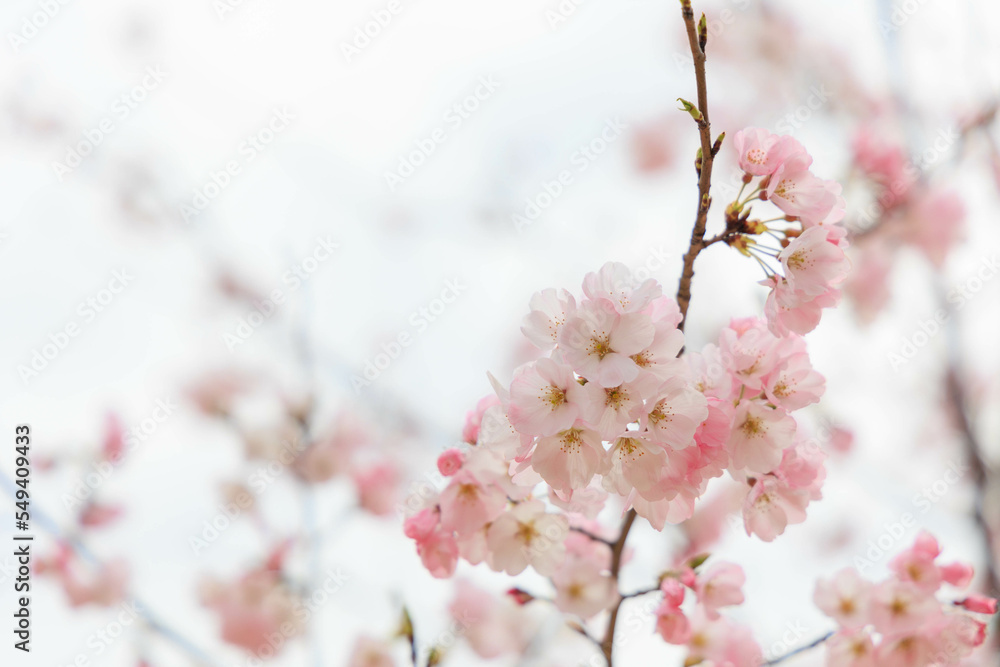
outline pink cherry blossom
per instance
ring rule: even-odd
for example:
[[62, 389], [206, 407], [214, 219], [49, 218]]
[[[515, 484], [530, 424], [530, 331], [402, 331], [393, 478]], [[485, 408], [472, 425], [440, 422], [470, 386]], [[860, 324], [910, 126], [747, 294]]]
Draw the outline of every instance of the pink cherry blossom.
[[792, 444], [796, 429], [796, 421], [781, 409], [768, 407], [765, 403], [756, 400], [740, 401], [734, 413], [733, 428], [728, 445], [734, 467], [758, 473], [767, 473], [777, 468], [781, 460], [783, 450]]
[[815, 329], [821, 319], [823, 309], [833, 307], [840, 301], [840, 291], [832, 288], [823, 294], [811, 299], [794, 291], [783, 277], [773, 276], [759, 283], [771, 288], [765, 304], [765, 313], [769, 330], [776, 336], [784, 337], [792, 333], [803, 335]]
[[699, 609], [689, 617], [691, 621], [691, 634], [687, 644], [689, 651], [688, 664], [695, 665], [706, 661], [710, 664], [731, 667], [758, 667], [764, 662], [761, 649], [753, 638], [752, 634], [746, 627], [738, 625], [726, 618], [710, 619]]
[[819, 224], [825, 220], [839, 203], [840, 187], [836, 182], [819, 179], [808, 170], [808, 162], [794, 159], [785, 162], [770, 178], [766, 191], [766, 197], [787, 215], [802, 220], [805, 225]]
[[465, 458], [463, 453], [459, 449], [451, 448], [441, 454], [437, 460], [437, 466], [439, 471], [443, 476], [448, 477], [455, 475], [463, 466]]
[[694, 444], [694, 435], [701, 424], [709, 417], [708, 402], [704, 395], [699, 392], [684, 378], [675, 376], [663, 383], [656, 392], [656, 397], [646, 403], [639, 426], [646, 430], [650, 439], [676, 449], [682, 449]]
[[756, 393], [763, 389], [763, 379], [775, 369], [780, 360], [777, 343], [778, 339], [769, 332], [764, 322], [755, 318], [749, 318], [740, 320], [734, 320], [721, 332], [719, 349], [723, 362], [732, 375], [750, 391]]
[[574, 427], [551, 436], [540, 438], [534, 451], [531, 456], [531, 467], [554, 489], [560, 491], [570, 491], [587, 487], [602, 465], [605, 452], [600, 434], [590, 429]]
[[913, 583], [895, 580], [889, 580], [879, 584], [873, 589], [871, 601], [871, 622], [879, 632], [888, 635], [900, 634], [916, 630], [932, 615], [941, 613], [933, 595]]
[[529, 303], [530, 312], [525, 318], [521, 330], [524, 335], [541, 350], [546, 351], [552, 349], [557, 343], [561, 329], [570, 318], [576, 313], [576, 302], [573, 296], [565, 290], [557, 290], [549, 288], [533, 295]]
[[634, 490], [645, 497], [646, 492], [652, 494], [651, 500], [657, 500], [663, 497], [662, 493], [656, 493], [654, 490], [660, 480], [667, 461], [666, 453], [660, 445], [652, 443], [636, 432], [628, 432], [615, 439], [611, 448], [606, 455], [602, 472], [604, 486], [607, 490], [626, 496]]
[[609, 304], [616, 311], [621, 314], [643, 310], [662, 295], [662, 288], [655, 279], [649, 278], [638, 284], [636, 279], [626, 265], [618, 262], [607, 262], [597, 273], [588, 273], [583, 280], [583, 292], [591, 300]]
[[546, 513], [542, 502], [534, 500], [520, 503], [510, 510], [502, 514], [490, 525], [487, 535], [490, 566], [497, 571], [503, 571], [510, 575], [521, 574], [530, 564], [540, 575], [551, 576], [562, 562], [565, 555], [564, 541], [568, 530], [568, 522], [564, 516]]
[[353, 649], [349, 658], [347, 667], [397, 667], [391, 651], [391, 647], [387, 642], [381, 641], [365, 636], [360, 636], [355, 641]]
[[577, 381], [571, 367], [558, 364], [549, 358], [543, 358], [523, 366], [516, 372], [510, 388], [510, 406], [508, 415], [512, 425], [523, 434], [548, 436], [571, 427], [580, 414], [582, 403], [586, 400], [584, 388]]
[[499, 406], [500, 402], [499, 398], [492, 394], [481, 399], [477, 404], [476, 408], [468, 412], [462, 434], [463, 441], [471, 445], [477, 444], [479, 437], [480, 428], [486, 411], [495, 406]]
[[744, 596], [742, 588], [746, 581], [746, 576], [742, 568], [734, 563], [719, 562], [696, 576], [694, 589], [699, 603], [704, 607], [706, 615], [711, 619], [719, 618], [718, 608], [740, 604], [744, 603]]
[[616, 602], [618, 595], [615, 579], [603, 573], [601, 567], [588, 560], [573, 558], [557, 570], [552, 579], [556, 589], [555, 605], [562, 611], [587, 619], [606, 609]]
[[627, 425], [637, 420], [644, 405], [641, 393], [633, 383], [627, 383], [614, 387], [605, 387], [595, 383], [589, 383], [581, 389], [584, 389], [583, 420], [605, 439], [609, 440], [626, 429]]
[[449, 606], [449, 613], [463, 636], [476, 655], [484, 659], [492, 660], [511, 653], [520, 653], [527, 645], [533, 635], [531, 624], [527, 623], [522, 609], [506, 596], [498, 597], [478, 588], [466, 581], [462, 580], [458, 583], [455, 597]]
[[872, 589], [871, 584], [863, 579], [854, 568], [845, 568], [829, 579], [821, 579], [817, 583], [813, 599], [816, 606], [846, 629], [860, 628], [868, 623], [868, 613]]
[[848, 275], [850, 264], [843, 250], [836, 243], [830, 242], [830, 235], [826, 227], [817, 226], [807, 229], [797, 237], [778, 255], [785, 272], [785, 278], [790, 289], [809, 299], [822, 295], [843, 281]]
[[994, 598], [978, 595], [971, 595], [956, 604], [968, 610], [976, 613], [992, 615], [998, 613], [998, 600]]
[[559, 344], [564, 353], [566, 361], [582, 376], [605, 387], [614, 387], [633, 380], [639, 375], [640, 368], [631, 357], [643, 351], [652, 343], [655, 333], [654, 325], [648, 315], [636, 312], [621, 314], [614, 311], [610, 306], [589, 302], [579, 307], [575, 317], [571, 318], [561, 330], [559, 336]]
[[809, 497], [797, 492], [773, 476], [764, 476], [756, 480], [745, 500], [743, 510], [744, 521], [747, 534], [754, 534], [766, 542], [770, 542], [783, 533], [787, 526], [804, 521], [806, 516], [805, 509], [809, 501]]
[[778, 367], [764, 379], [764, 391], [770, 402], [786, 411], [796, 411], [819, 401], [825, 391], [825, 378], [813, 369], [808, 356], [802, 347], [802, 351], [786, 356]]
[[965, 232], [966, 208], [960, 196], [954, 191], [934, 188], [920, 192], [908, 208], [908, 214], [903, 222], [905, 236], [926, 255], [933, 265], [940, 268], [952, 247], [961, 239]]
[[747, 128], [737, 132], [734, 138], [734, 144], [739, 157], [739, 166], [745, 173], [757, 176], [766, 176], [774, 173], [783, 165], [785, 161], [794, 158], [800, 160], [806, 157], [805, 149], [793, 137], [775, 135], [762, 128]]
[[397, 496], [400, 475], [395, 465], [386, 461], [364, 468], [355, 468], [352, 472], [352, 478], [357, 488], [359, 506], [375, 515], [384, 516], [389, 514], [393, 511]]
[[268, 569], [256, 569], [233, 582], [221, 582], [211, 578], [202, 584], [201, 591], [202, 602], [218, 614], [222, 625], [221, 631], [223, 640], [257, 653], [266, 648], [275, 649], [269, 643], [269, 638], [280, 631], [282, 635], [289, 639], [301, 633], [304, 627], [302, 616], [295, 611], [301, 607], [301, 601], [283, 581], [279, 572]]
[[878, 667], [875, 654], [875, 645], [870, 630], [866, 629], [853, 630], [848, 628], [838, 632], [827, 641], [827, 667]]
[[440, 495], [441, 523], [444, 529], [464, 535], [477, 531], [484, 525], [497, 517], [503, 510], [507, 501], [507, 497], [503, 490], [493, 484], [481, 482], [470, 470], [462, 470], [452, 477], [450, 483]]

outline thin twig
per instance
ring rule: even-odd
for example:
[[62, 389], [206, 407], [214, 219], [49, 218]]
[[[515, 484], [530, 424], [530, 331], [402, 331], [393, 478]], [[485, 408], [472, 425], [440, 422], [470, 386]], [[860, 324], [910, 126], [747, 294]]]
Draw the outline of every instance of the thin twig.
[[581, 527], [572, 526], [570, 530], [584, 535], [594, 541], [602, 543], [610, 547], [614, 547], [615, 541], [605, 538], [604, 538]]
[[707, 98], [706, 71], [706, 54], [700, 43], [690, 0], [681, 0], [682, 13], [693, 58], [697, 90], [697, 107], [701, 117], [697, 121], [700, 135], [701, 151], [699, 175], [699, 196], [696, 219], [692, 232], [689, 249], [684, 257], [684, 264], [677, 295], [677, 300], [682, 317], [679, 328], [683, 330], [691, 297], [691, 284], [694, 273], [694, 262], [698, 255], [706, 246], [704, 242], [708, 212], [711, 204], [710, 189], [714, 154]]
[[819, 646], [831, 638], [835, 633], [831, 631], [825, 635], [815, 640], [809, 644], [798, 648], [784, 655], [762, 664], [762, 667], [765, 667], [779, 664], [793, 657]]

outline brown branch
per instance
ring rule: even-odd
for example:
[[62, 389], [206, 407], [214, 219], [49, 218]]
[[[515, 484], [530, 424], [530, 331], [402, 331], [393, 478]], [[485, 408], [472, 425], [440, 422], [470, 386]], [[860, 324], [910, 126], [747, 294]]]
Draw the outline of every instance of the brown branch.
[[987, 565], [986, 572], [988, 592], [994, 595], [1000, 588], [1000, 578], [997, 571], [998, 555], [995, 551], [997, 536], [984, 512], [990, 478], [990, 470], [983, 455], [983, 450], [967, 415], [965, 391], [959, 378], [957, 369], [952, 363], [947, 371], [946, 381], [948, 398], [955, 414], [969, 460], [976, 491], [974, 518], [982, 533], [986, 544], [986, 555]]
[[706, 246], [704, 240], [708, 212], [711, 205], [710, 188], [714, 158], [719, 148], [718, 144], [713, 146], [707, 96], [704, 41], [707, 34], [707, 27], [701, 36], [696, 26], [690, 0], [681, 0], [683, 18], [694, 63], [697, 91], [697, 108], [698, 114], [695, 118], [699, 129], [701, 147], [698, 161], [699, 185], [699, 198], [695, 223], [692, 232], [689, 249], [684, 256], [684, 264], [677, 294], [677, 300], [682, 317], [679, 328], [683, 330], [691, 297], [691, 284], [694, 273], [694, 262], [698, 255]]
[[[684, 108], [694, 117], [699, 129], [701, 145], [697, 162], [699, 181], [699, 202], [689, 248], [684, 257], [684, 264], [676, 298], [683, 318], [677, 327], [683, 331], [691, 296], [690, 288], [694, 273], [694, 261], [704, 248], [720, 239], [714, 239], [709, 243], [704, 242], [708, 213], [711, 203], [710, 190], [713, 161], [721, 146], [722, 136], [713, 145], [708, 110], [705, 61], [705, 47], [707, 40], [707, 27], [704, 15], [697, 26], [690, 0], [681, 0], [682, 14], [694, 63], [697, 91], [697, 108], [684, 101]], [[612, 547], [611, 575], [618, 581], [622, 557], [629, 532], [637, 515], [634, 509], [630, 509], [623, 519], [618, 538]], [[600, 646], [609, 667], [613, 667], [614, 636], [621, 604], [628, 596], [620, 596], [618, 602], [612, 607], [607, 627]]]

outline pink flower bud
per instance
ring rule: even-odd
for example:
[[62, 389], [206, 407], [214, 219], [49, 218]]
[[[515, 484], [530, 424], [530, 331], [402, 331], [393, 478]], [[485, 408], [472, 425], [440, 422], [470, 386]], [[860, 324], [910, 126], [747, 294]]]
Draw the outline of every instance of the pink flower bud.
[[462, 467], [464, 463], [464, 454], [459, 450], [455, 448], [451, 448], [442, 453], [437, 460], [437, 466], [439, 471], [443, 476], [448, 477], [452, 476], [458, 472]]
[[985, 614], [996, 614], [998, 611], [998, 600], [980, 595], [971, 595], [956, 604], [970, 611]]

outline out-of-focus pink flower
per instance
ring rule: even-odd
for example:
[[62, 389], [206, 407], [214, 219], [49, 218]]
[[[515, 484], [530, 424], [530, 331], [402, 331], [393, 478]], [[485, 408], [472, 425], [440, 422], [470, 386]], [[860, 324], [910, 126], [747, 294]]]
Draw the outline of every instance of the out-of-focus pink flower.
[[94, 528], [104, 526], [109, 524], [121, 517], [124, 513], [124, 508], [119, 505], [108, 505], [96, 503], [88, 503], [80, 514], [79, 520], [82, 525], [89, 528]]
[[960, 196], [953, 191], [933, 188], [916, 194], [908, 208], [908, 213], [902, 222], [904, 235], [917, 247], [921, 250], [936, 267], [941, 267], [951, 249], [964, 235], [965, 229], [966, 208]]
[[698, 601], [704, 608], [707, 615], [711, 620], [719, 617], [718, 609], [725, 606], [741, 605], [744, 601], [744, 596], [742, 588], [746, 581], [746, 576], [742, 568], [737, 564], [720, 561], [696, 576], [694, 588]]
[[846, 629], [861, 628], [869, 622], [868, 613], [872, 588], [871, 584], [861, 578], [855, 568], [847, 568], [837, 573], [830, 579], [822, 579], [817, 582], [813, 600], [816, 606]]
[[532, 633], [532, 628], [525, 615], [525, 610], [509, 596], [498, 598], [463, 580], [458, 582], [456, 596], [449, 608], [452, 617], [460, 629], [460, 633], [479, 657], [489, 660], [508, 654], [519, 654], [527, 645]]
[[387, 642], [381, 641], [365, 636], [356, 638], [348, 663], [347, 667], [397, 667], [391, 652], [391, 647]]
[[105, 434], [101, 454], [101, 458], [105, 461], [115, 464], [119, 463], [124, 453], [124, 430], [120, 418], [117, 414], [112, 413], [107, 416], [105, 430]]
[[602, 571], [601, 567], [592, 561], [573, 557], [554, 574], [552, 580], [556, 588], [555, 605], [564, 612], [573, 614], [585, 619], [594, 616], [614, 604], [618, 597], [616, 580]]
[[885, 306], [890, 297], [888, 279], [893, 266], [893, 254], [881, 243], [867, 243], [859, 249], [859, 256], [844, 286], [845, 291], [853, 304], [860, 320], [865, 323], [871, 322]]
[[[307, 483], [316, 484], [325, 482], [348, 471], [355, 451], [371, 440], [367, 431], [352, 418], [344, 415], [337, 419], [333, 431], [328, 435], [319, 438], [308, 444], [292, 463], [292, 469], [299, 478]], [[284, 443], [284, 450], [297, 451], [297, 435]]]
[[462, 435], [463, 441], [471, 445], [477, 445], [480, 430], [484, 415], [488, 409], [500, 405], [500, 399], [495, 395], [491, 394], [479, 400], [475, 409], [468, 412], [466, 418]]
[[[203, 582], [200, 592], [202, 603], [216, 612], [221, 620], [221, 634], [223, 640], [261, 655], [266, 651], [278, 652], [287, 641], [299, 635], [303, 629], [303, 618], [295, 610], [301, 606], [299, 600], [282, 581], [280, 573], [270, 569], [258, 569], [250, 572], [235, 581], [226, 582], [210, 579]], [[280, 636], [284, 640], [275, 647], [272, 636]]]
[[972, 612], [991, 615], [998, 613], [998, 600], [994, 598], [978, 595], [971, 595], [956, 604]]
[[451, 478], [449, 485], [441, 492], [440, 501], [441, 522], [444, 530], [453, 531], [466, 536], [477, 531], [500, 515], [507, 503], [507, 497], [501, 488], [491, 483], [484, 483], [469, 470], [462, 470]]
[[437, 460], [437, 466], [439, 471], [443, 476], [448, 477], [455, 475], [462, 467], [464, 463], [464, 455], [459, 449], [451, 448], [441, 454]]
[[352, 472], [352, 477], [357, 489], [359, 506], [375, 515], [383, 516], [392, 512], [397, 497], [399, 481], [399, 472], [393, 463], [386, 461], [364, 468], [355, 468]]
[[129, 574], [128, 567], [124, 560], [118, 559], [108, 561], [97, 566], [86, 565], [79, 560], [68, 546], [62, 545], [54, 556], [39, 559], [35, 564], [36, 570], [39, 574], [53, 577], [59, 581], [67, 596], [70, 606], [74, 608], [90, 604], [107, 607], [117, 604], [125, 598]]
[[565, 516], [546, 513], [542, 501], [532, 500], [520, 503], [510, 510], [500, 515], [489, 527], [487, 534], [487, 542], [489, 550], [489, 562], [494, 571], [503, 571], [510, 575], [520, 574], [530, 565], [542, 576], [552, 576], [563, 561], [566, 551], [564, 542], [568, 529], [568, 522]]

